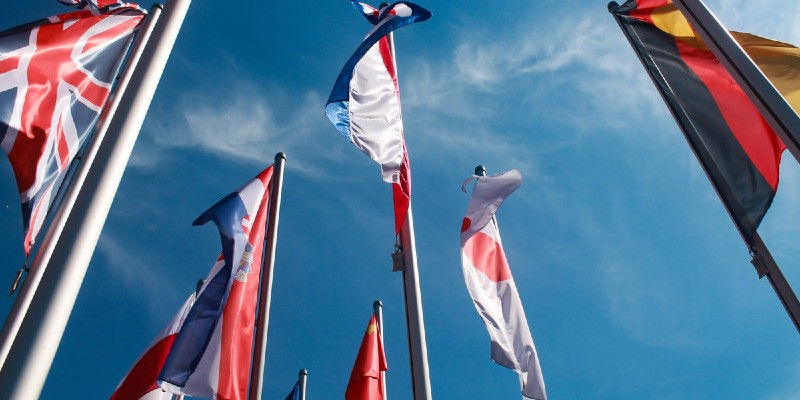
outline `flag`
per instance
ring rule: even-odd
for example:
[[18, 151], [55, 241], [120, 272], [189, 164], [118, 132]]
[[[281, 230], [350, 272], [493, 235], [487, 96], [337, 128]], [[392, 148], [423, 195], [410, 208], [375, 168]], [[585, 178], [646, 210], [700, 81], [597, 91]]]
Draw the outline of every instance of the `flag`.
[[172, 400], [172, 394], [162, 391], [157, 382], [157, 378], [181, 326], [195, 300], [195, 293], [191, 294], [176, 314], [148, 347], [144, 354], [142, 354], [112, 395], [110, 400]]
[[346, 390], [345, 395], [345, 400], [383, 400], [383, 380], [381, 372], [388, 370], [387, 364], [383, 348], [381, 334], [376, 317], [373, 312], [357, 355]]
[[193, 225], [201, 225], [212, 220], [218, 227], [222, 244], [222, 252], [201, 289], [178, 334], [158, 379], [161, 388], [172, 393], [219, 399], [247, 399], [260, 277], [260, 266], [264, 249], [265, 229], [273, 167], [270, 166], [241, 188], [225, 197], [195, 220]]
[[[668, 0], [627, 1], [621, 7], [612, 2], [610, 9], [657, 87], [738, 229], [747, 243], [752, 246], [752, 239], [760, 223], [771, 204], [778, 186], [780, 157], [785, 147], [735, 80], [696, 34], [680, 11]], [[745, 33], [730, 32], [766, 76], [796, 111], [800, 111], [800, 49], [791, 45]]]
[[378, 10], [368, 5], [353, 0], [353, 4], [374, 26], [344, 66], [336, 80], [326, 105], [326, 114], [333, 125], [352, 143], [380, 165], [383, 180], [393, 184], [393, 193], [396, 235], [404, 223], [410, 201], [410, 168], [404, 138], [398, 85], [394, 57], [387, 35], [400, 27], [429, 19], [432, 13], [410, 2], [398, 2]]
[[25, 254], [29, 254], [54, 196], [55, 183], [63, 178], [70, 163], [86, 139], [105, 103], [135, 31], [145, 15], [136, 5], [109, 6], [99, 10], [83, 10], [59, 15], [0, 32], [0, 146], [9, 158], [16, 180], [21, 201]]
[[491, 338], [491, 356], [496, 363], [518, 372], [522, 387], [522, 394], [526, 397], [539, 400], [546, 400], [545, 386], [537, 354], [518, 292], [502, 247], [499, 232], [493, 219], [498, 208], [507, 196], [514, 192], [522, 181], [518, 171], [512, 170], [502, 174], [487, 176], [472, 176], [465, 181], [462, 190], [472, 181], [476, 181], [472, 196], [461, 228], [461, 251], [463, 271], [468, 291], [479, 314], [483, 320]]
[[300, 392], [300, 384], [301, 383], [297, 382], [291, 391], [284, 400], [300, 400], [301, 393]]
[[122, 1], [112, 0], [58, 0], [61, 4], [72, 6], [77, 6], [81, 8], [87, 8], [91, 6], [96, 9], [104, 7], [110, 5], [123, 3]]

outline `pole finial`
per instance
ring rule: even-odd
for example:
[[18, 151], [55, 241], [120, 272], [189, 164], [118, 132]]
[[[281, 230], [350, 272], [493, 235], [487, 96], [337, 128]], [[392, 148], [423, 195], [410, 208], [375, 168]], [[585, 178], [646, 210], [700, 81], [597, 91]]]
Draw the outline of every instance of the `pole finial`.
[[476, 166], [474, 171], [475, 175], [480, 176], [486, 176], [487, 171], [484, 165], [479, 165], [477, 166]]
[[373, 303], [373, 307], [383, 307], [382, 301], [380, 300], [375, 300]]
[[610, 13], [613, 13], [617, 11], [620, 7], [620, 5], [615, 1], [610, 1], [607, 6]]
[[278, 159], [281, 159], [286, 160], [286, 156], [285, 153], [281, 152], [277, 152], [275, 156], [275, 160], [277, 163]]
[[303, 377], [301, 376], [306, 376], [308, 375], [308, 371], [306, 369], [302, 369], [298, 371], [298, 376]]

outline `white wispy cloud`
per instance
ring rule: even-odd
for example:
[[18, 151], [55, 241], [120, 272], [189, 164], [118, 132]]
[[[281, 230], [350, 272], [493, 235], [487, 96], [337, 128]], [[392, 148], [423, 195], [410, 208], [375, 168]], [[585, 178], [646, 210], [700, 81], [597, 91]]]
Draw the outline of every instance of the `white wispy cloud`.
[[108, 262], [94, 262], [113, 277], [112, 281], [128, 290], [139, 294], [136, 299], [145, 302], [150, 315], [154, 316], [154, 324], [164, 323], [157, 317], [164, 311], [164, 304], [178, 303], [177, 294], [182, 291], [173, 285], [164, 273], [158, 261], [158, 256], [145, 251], [132, 251], [129, 246], [123, 245], [113, 233], [106, 230], [98, 242], [96, 251]]
[[[152, 165], [151, 161], [162, 160], [167, 150], [185, 148], [200, 150], [236, 162], [262, 163], [271, 159], [275, 152], [284, 151], [298, 162], [287, 163], [287, 168], [295, 169], [307, 174], [321, 174], [314, 159], [321, 156], [324, 160], [339, 158], [341, 146], [329, 146], [336, 138], [335, 131], [327, 124], [322, 109], [325, 102], [317, 92], [308, 92], [295, 96], [284, 95], [283, 99], [268, 98], [266, 94], [253, 90], [247, 82], [232, 83], [232, 89], [226, 92], [218, 92], [213, 96], [196, 96], [204, 91], [200, 87], [196, 93], [183, 96], [176, 105], [174, 112], [180, 118], [163, 118], [153, 126], [146, 145], [150, 150], [136, 154], [144, 154], [143, 158], [133, 159], [133, 165], [143, 167]], [[285, 109], [278, 118], [276, 110]], [[330, 135], [324, 135], [321, 131], [328, 129]]]

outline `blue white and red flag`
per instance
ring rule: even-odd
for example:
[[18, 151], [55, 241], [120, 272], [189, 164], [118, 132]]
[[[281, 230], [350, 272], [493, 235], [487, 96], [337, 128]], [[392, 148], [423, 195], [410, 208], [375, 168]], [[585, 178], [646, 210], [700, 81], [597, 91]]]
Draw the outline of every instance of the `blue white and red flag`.
[[300, 400], [301, 392], [300, 386], [299, 382], [297, 382], [290, 393], [289, 393], [285, 399], [286, 400]]
[[162, 390], [157, 383], [157, 378], [169, 353], [176, 336], [195, 300], [195, 293], [192, 293], [179, 310], [140, 357], [113, 393], [110, 400], [172, 400], [173, 395]]
[[400, 27], [429, 19], [432, 13], [417, 5], [403, 0], [378, 10], [366, 4], [353, 1], [353, 5], [375, 26], [346, 63], [336, 80], [326, 105], [326, 114], [333, 125], [350, 141], [381, 166], [383, 180], [393, 184], [396, 234], [400, 231], [406, 216], [410, 201], [410, 168], [404, 139], [399, 90], [394, 59], [387, 35]]
[[70, 163], [88, 136], [110, 93], [113, 81], [119, 70], [134, 33], [145, 15], [136, 5], [107, 6], [101, 10], [82, 10], [59, 15], [0, 32], [0, 146], [8, 156], [15, 175], [22, 206], [25, 254], [29, 254], [53, 198], [55, 183], [63, 178]]
[[270, 166], [241, 188], [225, 197], [195, 220], [193, 225], [201, 225], [212, 220], [218, 227], [222, 244], [222, 252], [201, 289], [178, 334], [158, 379], [160, 387], [168, 392], [196, 397], [223, 399], [247, 399], [260, 276], [260, 262], [263, 254], [270, 186], [273, 170]]
[[491, 355], [495, 362], [517, 372], [521, 383], [523, 396], [538, 400], [547, 400], [545, 386], [538, 356], [527, 321], [520, 297], [504, 252], [494, 217], [497, 210], [504, 200], [520, 186], [521, 176], [518, 171], [512, 170], [504, 173], [490, 176], [474, 176], [465, 180], [462, 190], [466, 191], [465, 187], [470, 181], [477, 180], [461, 229], [461, 246], [462, 264], [466, 285], [477, 311], [484, 322], [491, 339]]

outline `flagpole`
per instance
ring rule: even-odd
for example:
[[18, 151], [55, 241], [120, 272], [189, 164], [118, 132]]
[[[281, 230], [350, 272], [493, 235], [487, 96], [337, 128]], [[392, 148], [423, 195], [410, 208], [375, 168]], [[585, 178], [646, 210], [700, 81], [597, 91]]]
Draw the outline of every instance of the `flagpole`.
[[258, 400], [262, 399], [263, 381], [263, 374], [265, 362], [269, 316], [274, 269], [278, 227], [284, 165], [286, 158], [285, 154], [281, 152], [276, 154], [273, 174], [271, 179], [272, 184], [269, 213], [266, 231], [264, 257], [262, 264], [258, 313], [256, 324], [256, 333], [251, 370], [249, 400]]
[[[384, 348], [384, 332], [383, 315], [382, 311], [383, 307], [381, 300], [375, 300], [373, 303], [373, 309], [377, 319], [379, 336], [380, 343], [382, 348]], [[383, 400], [387, 400], [386, 377], [386, 371], [380, 371], [381, 375], [382, 388]]]
[[[404, 295], [411, 370], [413, 394], [414, 400], [428, 400], [432, 399], [423, 314], [415, 240], [411, 203], [409, 199], [407, 214], [399, 233], [404, 265], [403, 272], [403, 279]], [[398, 75], [393, 36], [391, 32], [386, 36], [390, 46], [396, 80]]]
[[98, 147], [95, 166], [87, 170], [84, 187], [77, 193], [72, 213], [65, 217], [63, 233], [56, 240], [48, 267], [43, 273], [37, 291], [20, 325], [17, 337], [0, 372], [0, 399], [37, 399], [41, 392], [101, 232], [145, 116], [191, 0], [170, 0], [166, 4], [141, 57], [140, 64], [133, 72], [127, 92], [120, 102], [118, 111], [110, 123], [107, 136]]
[[757, 232], [753, 236], [753, 240], [751, 252], [752, 258], [751, 262], [754, 266], [758, 274], [759, 279], [766, 276], [771, 285], [775, 291], [798, 332], [800, 333], [800, 302], [765, 244]]
[[797, 161], [800, 162], [800, 119], [797, 114], [783, 97], [730, 34], [704, 4], [701, 0], [674, 0], [675, 4], [711, 51], [728, 71], [754, 104], [766, 121], [787, 147]]
[[115, 90], [108, 102], [80, 162], [81, 166], [76, 172], [71, 179], [39, 247], [35, 255], [21, 288], [14, 301], [0, 332], [0, 367], [1, 369], [13, 343], [23, 319], [29, 307], [44, 272], [51, 257], [59, 236], [63, 230], [67, 217], [71, 211], [78, 193], [86, 177], [86, 173], [93, 162], [100, 144], [105, 136], [111, 121], [129, 83], [155, 25], [161, 14], [161, 5], [157, 4], [152, 6], [146, 18], [145, 22], [136, 36], [136, 40], [123, 70], [119, 77]]
[[299, 382], [300, 396], [300, 400], [306, 400], [306, 388], [308, 371], [305, 369], [301, 369], [299, 372]]
[[[800, 119], [794, 110], [722, 25], [701, 0], [674, 0], [675, 4], [708, 47], [752, 101], [766, 121], [799, 163], [800, 160]], [[756, 231], [751, 242], [746, 239], [753, 257], [751, 261], [756, 268], [759, 278], [767, 277], [789, 316], [796, 328], [800, 333], [800, 302], [761, 238]]]

